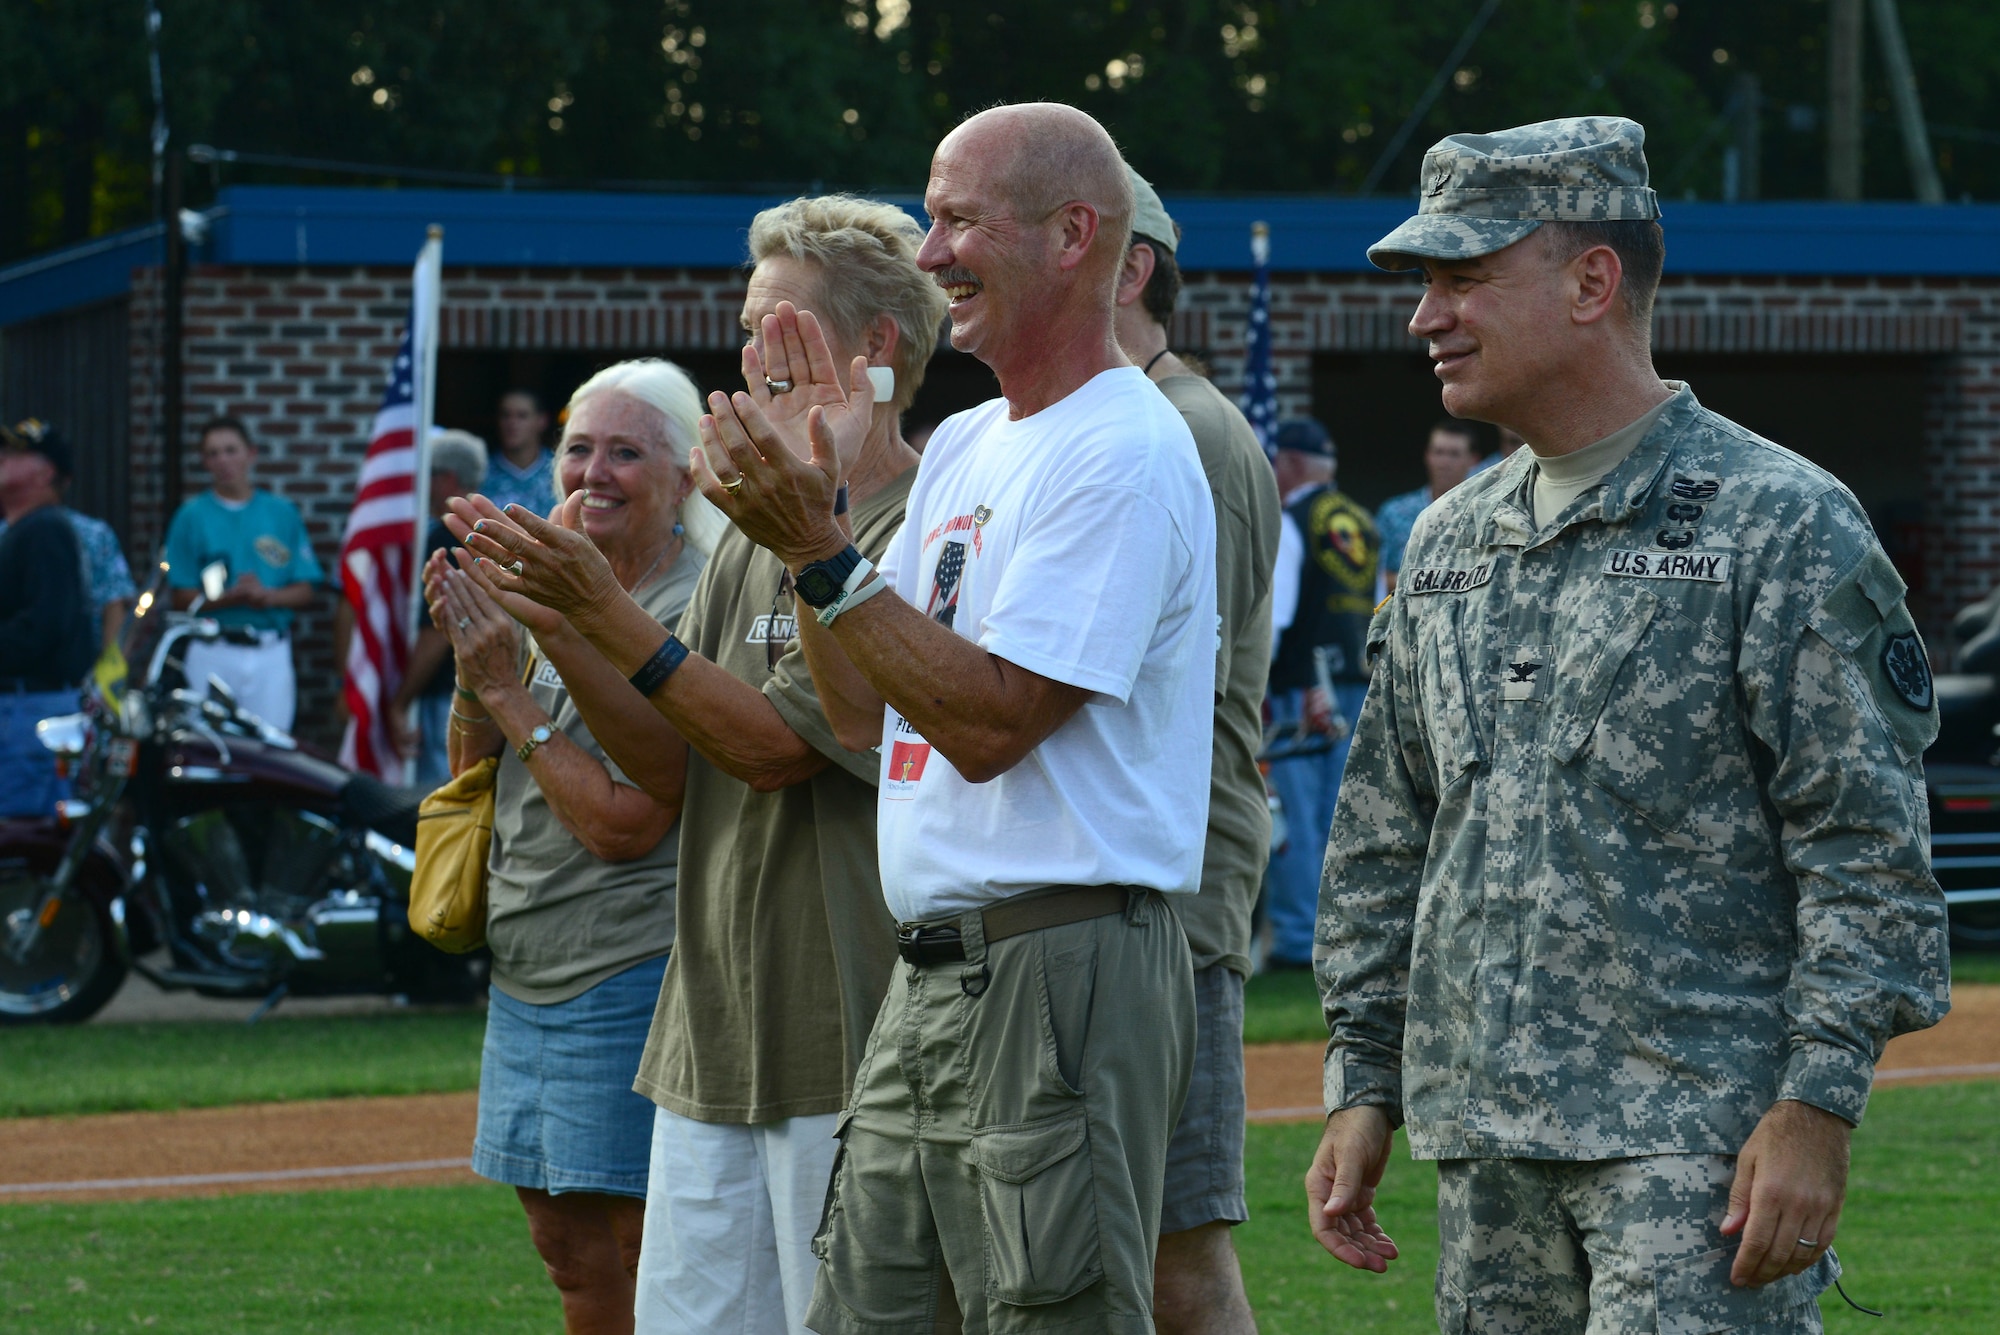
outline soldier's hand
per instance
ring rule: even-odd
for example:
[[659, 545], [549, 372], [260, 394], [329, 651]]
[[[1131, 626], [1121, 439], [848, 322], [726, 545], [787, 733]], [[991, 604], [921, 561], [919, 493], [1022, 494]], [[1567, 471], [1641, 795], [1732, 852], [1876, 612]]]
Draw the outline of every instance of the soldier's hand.
[[1373, 1201], [1391, 1152], [1392, 1130], [1386, 1113], [1373, 1106], [1344, 1109], [1329, 1116], [1320, 1146], [1305, 1177], [1310, 1226], [1317, 1241], [1337, 1259], [1353, 1267], [1381, 1273], [1400, 1252], [1377, 1222]]
[[1850, 1124], [1833, 1114], [1793, 1099], [1776, 1102], [1760, 1121], [1740, 1153], [1721, 1232], [1727, 1236], [1741, 1232], [1742, 1240], [1730, 1274], [1734, 1285], [1756, 1287], [1811, 1267], [1834, 1241], [1842, 1208], [1849, 1160]]

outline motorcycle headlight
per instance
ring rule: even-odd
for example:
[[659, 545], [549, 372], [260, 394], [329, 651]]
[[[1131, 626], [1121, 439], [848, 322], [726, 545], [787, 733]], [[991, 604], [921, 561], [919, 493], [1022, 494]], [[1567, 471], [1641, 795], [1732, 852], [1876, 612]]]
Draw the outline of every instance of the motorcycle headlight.
[[73, 759], [82, 755], [87, 748], [90, 734], [88, 717], [78, 713], [43, 719], [36, 724], [36, 738], [44, 748], [62, 758]]

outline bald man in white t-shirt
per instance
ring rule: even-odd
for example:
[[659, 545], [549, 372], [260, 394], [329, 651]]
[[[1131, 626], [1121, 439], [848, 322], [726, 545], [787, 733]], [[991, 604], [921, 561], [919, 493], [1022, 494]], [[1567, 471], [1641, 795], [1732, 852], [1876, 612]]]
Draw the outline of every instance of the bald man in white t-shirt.
[[1152, 1332], [1151, 1285], [1167, 1141], [1186, 1090], [1195, 1027], [1190, 954], [1170, 901], [1197, 891], [1206, 825], [1217, 632], [1213, 502], [1185, 421], [1118, 349], [1113, 299], [1134, 205], [1125, 167], [1103, 128], [1073, 107], [1036, 104], [992, 109], [964, 123], [938, 146], [925, 201], [933, 224], [919, 261], [951, 297], [952, 342], [994, 369], [1004, 396], [942, 423], [927, 445], [902, 530], [875, 571], [851, 548], [835, 490], [865, 414], [866, 381], [813, 355], [814, 321], [784, 309], [763, 329], [771, 391], [814, 395], [811, 442], [788, 448], [748, 396], [713, 396], [696, 478], [738, 526], [786, 560], [801, 600], [821, 610], [802, 638], [827, 715], [849, 747], [882, 750], [879, 832], [885, 898], [899, 921], [900, 962], [842, 1122], [843, 1150], [816, 1250], [823, 1262], [807, 1324], [820, 1333], [940, 1328]]

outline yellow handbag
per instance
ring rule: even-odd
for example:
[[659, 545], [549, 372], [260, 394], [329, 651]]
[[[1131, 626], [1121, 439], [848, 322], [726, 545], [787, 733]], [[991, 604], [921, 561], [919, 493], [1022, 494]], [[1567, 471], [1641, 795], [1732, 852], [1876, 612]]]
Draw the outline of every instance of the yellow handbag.
[[482, 759], [427, 796], [419, 807], [416, 841], [416, 866], [411, 885], [408, 918], [411, 929], [438, 949], [450, 953], [467, 953], [485, 944], [488, 865], [495, 813], [494, 786], [499, 760], [491, 757]]
[[[486, 939], [488, 865], [495, 814], [495, 781], [500, 760], [491, 756], [480, 760], [425, 797], [417, 817], [416, 866], [411, 885], [408, 919], [412, 931], [442, 951], [462, 954], [482, 947]], [[535, 657], [531, 654], [522, 678], [524, 685], [532, 675]]]

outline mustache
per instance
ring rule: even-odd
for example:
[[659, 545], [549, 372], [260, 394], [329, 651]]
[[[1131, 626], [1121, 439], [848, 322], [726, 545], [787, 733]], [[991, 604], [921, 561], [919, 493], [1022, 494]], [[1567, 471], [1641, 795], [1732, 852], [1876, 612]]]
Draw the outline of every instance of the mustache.
[[964, 284], [981, 285], [979, 279], [969, 271], [961, 268], [948, 268], [934, 274], [934, 280], [940, 287]]

